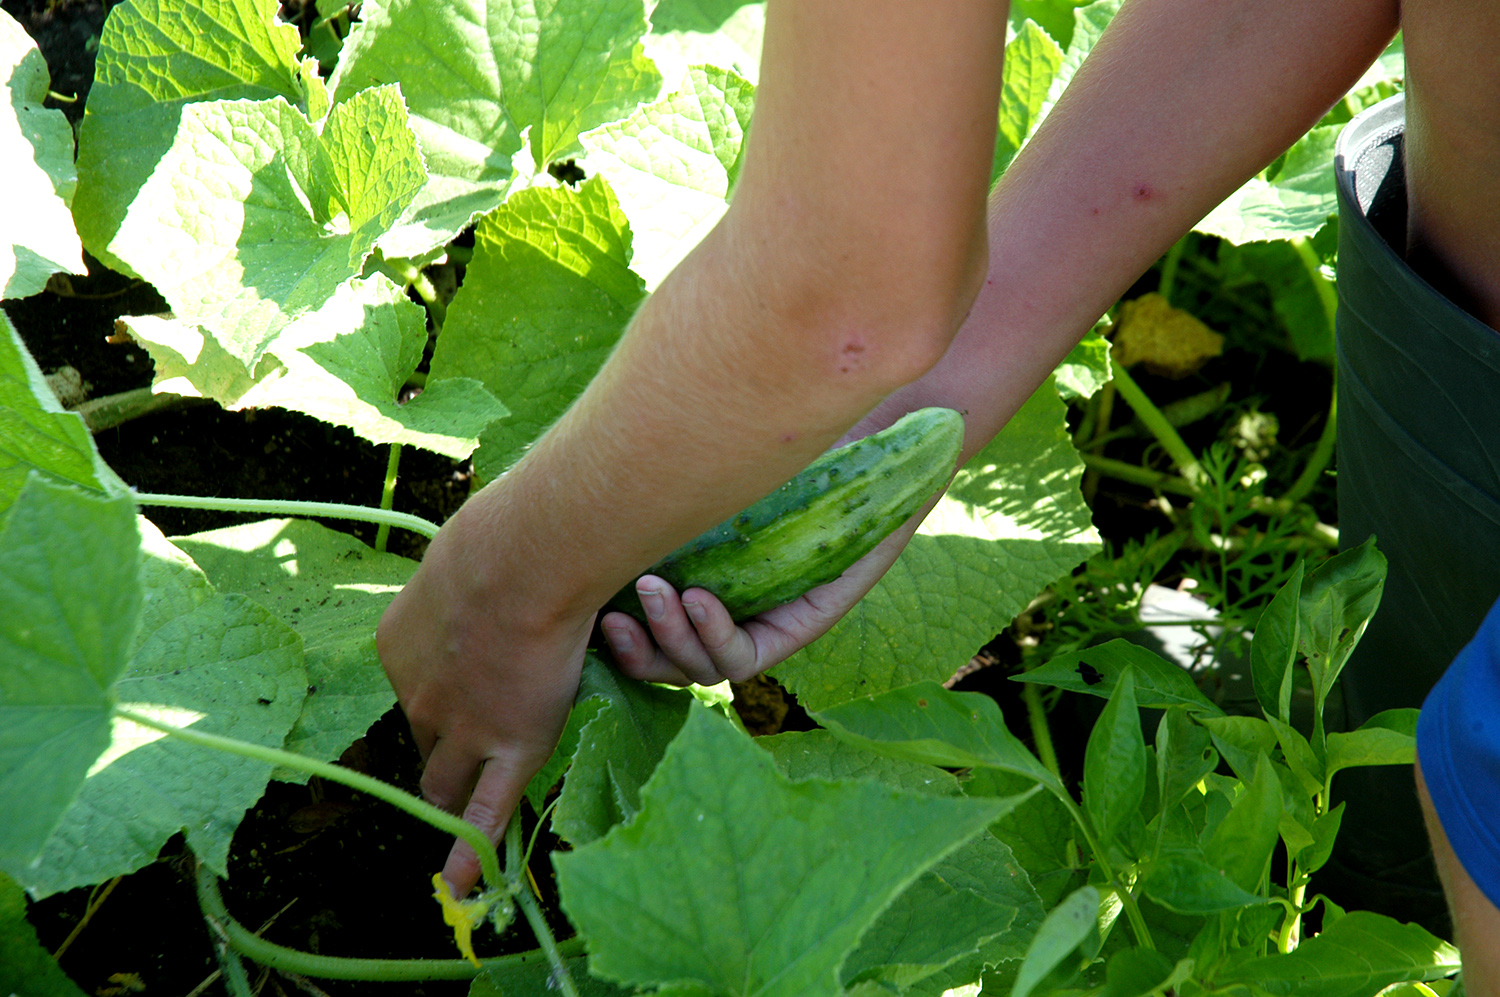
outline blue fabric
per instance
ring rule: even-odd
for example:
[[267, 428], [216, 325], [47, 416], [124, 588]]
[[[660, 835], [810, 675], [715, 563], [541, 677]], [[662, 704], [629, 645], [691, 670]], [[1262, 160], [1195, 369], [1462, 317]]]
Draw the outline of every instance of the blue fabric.
[[1495, 602], [1472, 641], [1458, 655], [1426, 699], [1417, 727], [1417, 749], [1423, 775], [1436, 813], [1458, 859], [1482, 892], [1500, 907], [1500, 601]]

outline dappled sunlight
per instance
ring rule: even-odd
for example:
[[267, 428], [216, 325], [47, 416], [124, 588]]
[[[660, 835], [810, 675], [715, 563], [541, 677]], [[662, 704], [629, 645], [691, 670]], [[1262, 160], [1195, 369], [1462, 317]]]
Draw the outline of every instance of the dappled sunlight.
[[[112, 717], [110, 746], [101, 754], [88, 771], [86, 778], [91, 778], [133, 751], [147, 746], [167, 736], [164, 732], [145, 727], [122, 717]], [[122, 708], [165, 724], [180, 727], [189, 727], [208, 715], [188, 709], [148, 703], [121, 703]]]

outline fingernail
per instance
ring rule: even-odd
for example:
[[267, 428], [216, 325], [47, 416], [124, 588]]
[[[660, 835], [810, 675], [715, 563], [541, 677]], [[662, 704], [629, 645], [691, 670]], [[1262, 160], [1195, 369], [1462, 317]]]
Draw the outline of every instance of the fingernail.
[[690, 600], [684, 599], [683, 604], [686, 611], [694, 623], [701, 624], [706, 622], [707, 618], [706, 608], [699, 600]]
[[619, 653], [628, 653], [633, 649], [634, 645], [630, 632], [625, 626], [605, 626], [604, 630], [614, 650]]
[[654, 586], [649, 588], [644, 583], [636, 589], [648, 619], [659, 620], [665, 615], [665, 601], [662, 591]]

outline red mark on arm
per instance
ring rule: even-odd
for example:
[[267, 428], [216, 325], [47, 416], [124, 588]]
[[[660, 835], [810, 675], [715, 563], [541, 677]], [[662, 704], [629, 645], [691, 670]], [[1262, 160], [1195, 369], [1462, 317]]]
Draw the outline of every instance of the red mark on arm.
[[838, 369], [840, 373], [849, 373], [857, 367], [861, 366], [861, 356], [867, 349], [859, 335], [855, 333], [850, 335], [840, 351], [840, 364]]
[[1133, 196], [1135, 200], [1142, 201], [1146, 201], [1151, 199], [1155, 193], [1151, 185], [1147, 183], [1137, 183], [1133, 190]]

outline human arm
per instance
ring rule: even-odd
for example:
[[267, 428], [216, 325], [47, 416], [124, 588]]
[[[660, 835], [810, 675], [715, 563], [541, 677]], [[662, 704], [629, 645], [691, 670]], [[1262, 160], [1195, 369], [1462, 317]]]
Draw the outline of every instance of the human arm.
[[[1387, 44], [1399, 23], [1396, 3], [1347, 0], [1316, 4], [1279, 0], [1249, 4], [1220, 0], [1131, 0], [1114, 20], [1054, 110], [998, 183], [989, 202], [989, 271], [974, 307], [945, 355], [925, 376], [895, 391], [850, 434], [872, 433], [917, 407], [944, 405], [966, 413], [965, 460], [995, 435], [1094, 322], [1150, 265], [1205, 214], [1288, 147], [1338, 100]], [[877, 579], [899, 551], [886, 547], [857, 569], [858, 585], [839, 582], [737, 630], [702, 590], [682, 593], [706, 608], [696, 631], [669, 592], [665, 618], [653, 626], [655, 642], [629, 618], [612, 616], [605, 625], [629, 630], [634, 648], [615, 654], [631, 674], [668, 678], [673, 668], [738, 677], [772, 666], [827, 630]]]
[[[732, 205], [720, 223], [649, 298], [590, 387], [513, 469], [470, 500], [436, 537], [420, 569], [381, 619], [380, 654], [427, 762], [423, 793], [497, 838], [532, 773], [550, 754], [572, 702], [593, 613], [614, 591], [662, 554], [791, 477], [894, 388], [918, 375], [941, 355], [979, 286], [985, 262], [984, 197], [1005, 30], [1003, 5], [990, 0], [953, 0], [918, 6], [892, 0], [771, 0], [756, 113]], [[478, 870], [467, 846], [457, 846], [443, 873], [461, 895], [474, 883]]]

